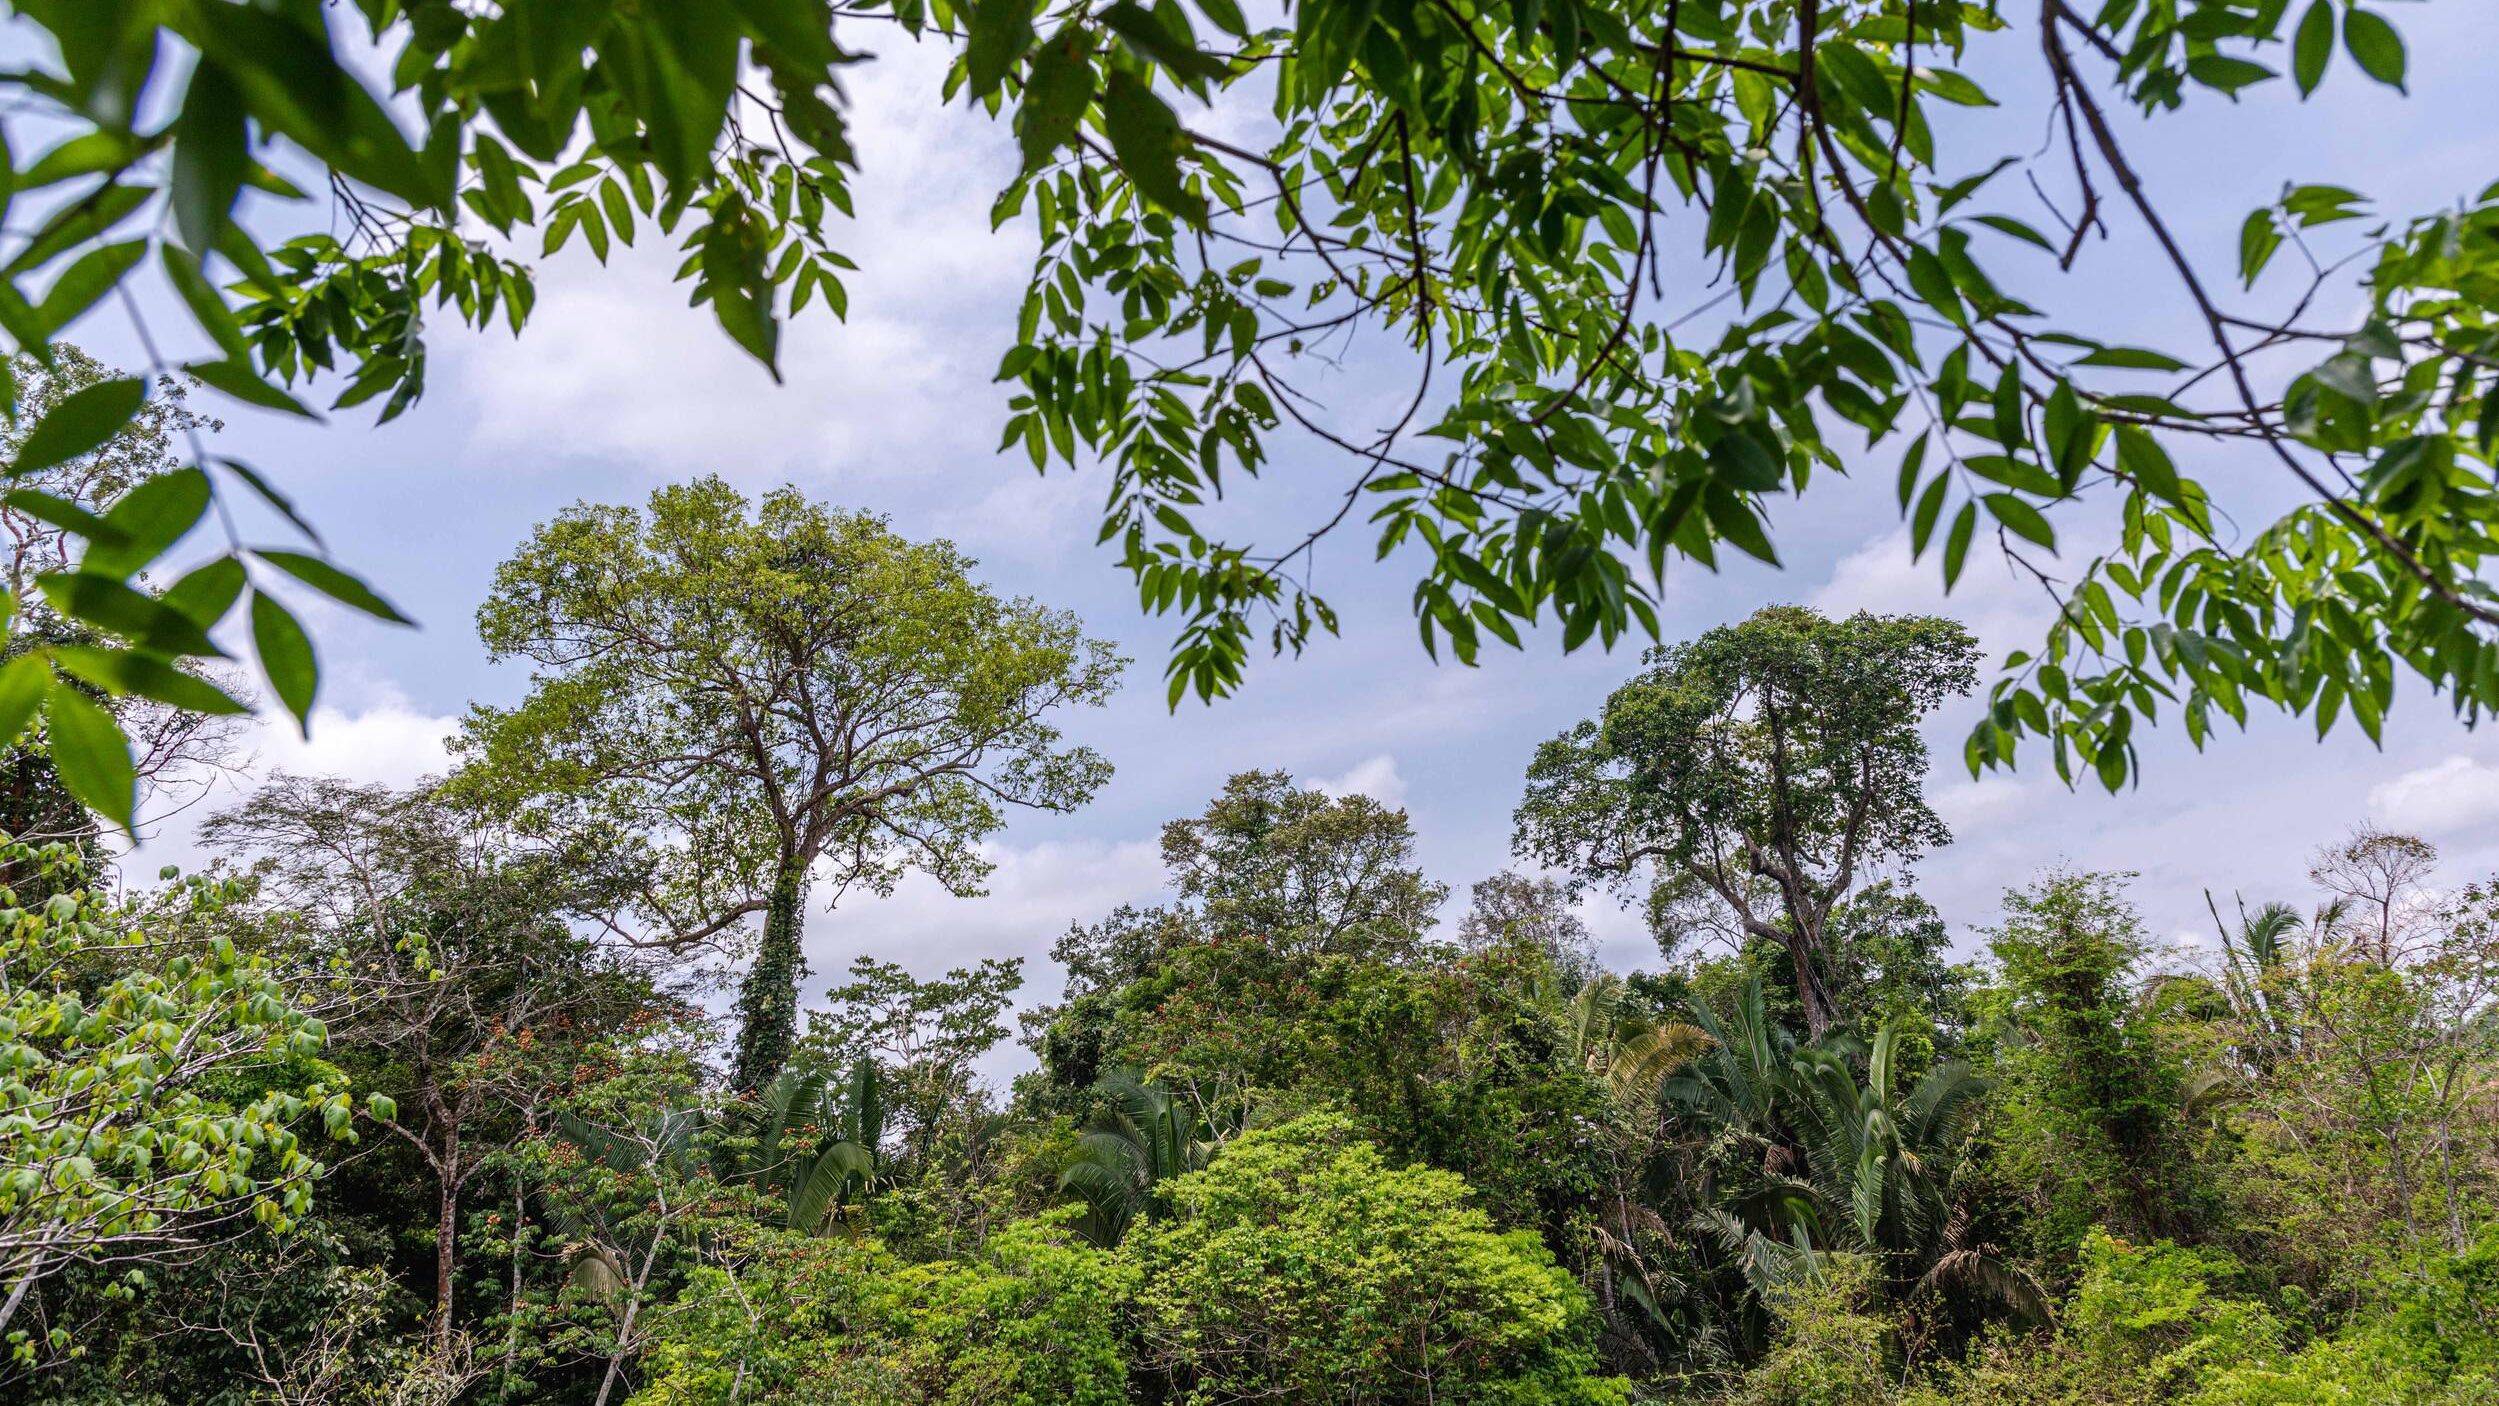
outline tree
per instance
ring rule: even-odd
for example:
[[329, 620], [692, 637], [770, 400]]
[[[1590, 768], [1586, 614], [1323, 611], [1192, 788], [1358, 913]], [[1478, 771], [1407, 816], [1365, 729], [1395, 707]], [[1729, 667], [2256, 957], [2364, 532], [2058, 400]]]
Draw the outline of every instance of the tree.
[[1102, 1105], [1081, 1136], [1058, 1178], [1058, 1189], [1079, 1199], [1086, 1211], [1075, 1227], [1096, 1245], [1116, 1246], [1135, 1220], [1160, 1213], [1164, 1186], [1173, 1178], [1205, 1168], [1217, 1150], [1225, 1132], [1210, 1126], [1194, 1104], [1140, 1078], [1133, 1069], [1112, 1070], [1095, 1088]]
[[[223, 921], [239, 896], [233, 887], [191, 881], [162, 896], [152, 910], [115, 909], [86, 879], [83, 857], [68, 847], [33, 848], [11, 841], [0, 847], [11, 872], [38, 875], [51, 895], [30, 909], [0, 888], [0, 893], [0, 1173], [0, 1327], [15, 1356], [30, 1360], [35, 1346], [10, 1325], [36, 1284], [72, 1265], [124, 1267], [182, 1259], [213, 1240], [259, 1225], [284, 1230], [307, 1211], [323, 1168], [297, 1130], [298, 1120], [317, 1116], [332, 1137], [353, 1141], [352, 1104], [337, 1070], [321, 1063], [323, 1027], [286, 989], [265, 957], [240, 948]], [[387, 1119], [390, 1101], [372, 1094], [370, 1108]]]
[[1460, 920], [1457, 937], [1461, 946], [1478, 952], [1503, 941], [1522, 942], [1546, 954], [1563, 989], [1578, 989], [1599, 975], [1595, 938], [1573, 909], [1569, 886], [1548, 876], [1528, 877], [1509, 870], [1474, 884], [1469, 911]]
[[[1176, 8], [782, 0], [706, 6], [358, 5], [41, 1], [16, 8], [28, 52], [60, 57], [7, 78], [8, 97], [64, 143], [10, 158], [26, 224], [0, 314], [30, 352], [130, 281], [161, 269], [214, 353], [184, 368], [245, 403], [305, 414], [304, 383], [337, 369], [336, 410], [379, 400], [387, 419], [423, 395], [430, 325], [527, 321], [532, 269], [472, 220], [541, 251], [674, 234], [694, 299], [769, 370], [785, 317], [848, 303], [828, 214], [852, 208], [836, 24], [888, 23], [960, 54], [931, 105], [959, 94], [1013, 127], [1024, 161], [994, 209], [1038, 236], [1015, 345], [1002, 350], [1007, 446], [1112, 475], [1101, 530], [1155, 612], [1179, 614], [1173, 695], [1233, 688], [1255, 631], [1290, 650], [1336, 621], [1306, 569], [1320, 542], [1358, 515], [1339, 509], [1266, 544], [1208, 536], [1202, 504], [1240, 493], [1288, 435], [1341, 464], [1346, 505], [1375, 500], [1383, 547], [1428, 542], [1413, 603], [1425, 642], [1464, 657], [1553, 617], [1566, 648], [1649, 630], [1668, 560], [1712, 567], [1730, 552], [1776, 562], [1775, 516], [1866, 436], [1902, 435], [1900, 512], [1952, 584], [1983, 542], [2066, 604], [2040, 644], [2010, 663], [1967, 750], [1973, 765], [2010, 765], [2021, 738], [2045, 739], [2062, 771], [2123, 785], [2160, 693], [2194, 738], [2260, 704], [2379, 731], [2400, 664], [2473, 715], [2499, 701], [2499, 612], [2481, 592], [2499, 496], [2484, 471], [2499, 418], [2483, 374], [2499, 207], [2477, 196], [2412, 218], [2281, 163], [2285, 194], [2250, 213], [2223, 267], [2197, 251], [2134, 163], [2121, 115], [2206, 107], [2289, 72], [2303, 98], [2359, 80], [2406, 86], [2406, 41], [2378, 8], [2332, 1], [2082, 6], [2047, 0], [2018, 18], [1966, 0], [1715, 0], [1686, 6], [1571, 0], [1561, 14], [1459, 0], [1385, 14], [1366, 0], [1304, 0], [1289, 29], [1255, 30], [1229, 0]], [[2019, 160], [2061, 227], [2045, 232], [1988, 204], [2020, 187], [1940, 118], [2018, 85], [2044, 85], [2061, 137]], [[2194, 337], [2165, 349], [2125, 345], [2095, 281], [2068, 275], [2118, 226], [2149, 236], [2161, 285], [2193, 311]], [[135, 614], [115, 591], [138, 564], [88, 559], [89, 617], [149, 662], [206, 651], [233, 594]], [[1412, 406], [1380, 433], [1327, 417], [1297, 381], [1341, 362], [1340, 332], [1414, 376]], [[90, 443], [144, 400], [133, 380], [44, 417], [47, 445]], [[222, 564], [261, 563], [370, 610], [380, 600], [322, 559], [235, 547]], [[1277, 129], [1249, 146], [1181, 113], [1219, 93], [1276, 113]], [[2209, 486], [2180, 471], [2182, 458], [2246, 444], [2279, 480]], [[258, 649], [273, 682], [308, 691], [311, 662], [282, 628]], [[2106, 555], [2054, 562], [2055, 518], [2115, 540]], [[208, 512], [199, 493], [150, 510], [166, 541]], [[203, 459], [223, 492], [258, 491], [255, 475]], [[348, 55], [387, 55], [387, 104]], [[2302, 276], [2280, 252], [2341, 239]]]
[[1973, 687], [1976, 646], [1962, 626], [1940, 618], [1858, 615], [1836, 622], [1798, 607], [1772, 607], [1688, 644], [1651, 652], [1646, 671], [1610, 694], [1602, 714], [1540, 748], [1529, 769], [1526, 795], [1517, 812], [1517, 850], [1538, 863], [1619, 885], [1648, 869], [1668, 883], [1698, 884], [1733, 913], [1743, 933], [1779, 943], [1790, 958], [1809, 1031], [1818, 1036], [1843, 1016], [1833, 1004], [1827, 930], [1833, 911], [1867, 869], [1884, 862], [1906, 863], [1950, 837], [1922, 795], [1928, 755], [1918, 724], [1945, 699]]
[[898, 965], [862, 957], [853, 960], [851, 980], [827, 993], [824, 1012], [812, 1015], [802, 1049], [805, 1064], [818, 1069], [874, 1069], [884, 1102], [900, 1117], [911, 1155], [926, 1158], [946, 1114], [962, 1107], [973, 1093], [973, 1065], [1010, 1033], [1000, 1019], [1022, 984], [1021, 958], [989, 959], [922, 982]]
[[654, 492], [647, 510], [579, 505], [540, 528], [499, 573], [478, 625], [492, 655], [535, 663], [531, 694], [513, 709], [474, 708], [455, 747], [463, 761], [453, 792], [534, 832], [637, 837], [647, 868], [628, 911], [644, 927], [637, 940], [678, 948], [717, 939], [760, 915], [762, 938], [739, 995], [735, 1087], [757, 1089], [782, 1067], [795, 1040], [804, 899], [819, 868], [837, 895], [855, 885], [885, 894], [906, 871], [926, 873], [957, 894], [974, 893], [989, 867], [976, 845], [1004, 824], [1007, 806], [1066, 811], [1091, 797], [1111, 768], [1092, 748], [1064, 744], [1054, 714], [1107, 700], [1123, 661], [1069, 614], [994, 594], [971, 579], [972, 562], [946, 543], [908, 543], [874, 517], [828, 511], [783, 488], [753, 505], [717, 477]]
[[431, 789], [409, 791], [281, 775], [244, 803], [211, 817], [201, 836], [213, 846], [252, 858], [282, 921], [298, 918], [305, 928], [303, 962], [332, 998], [328, 1005], [344, 1042], [374, 1048], [391, 1061], [399, 1098], [418, 1118], [382, 1123], [415, 1151], [435, 1181], [433, 1334], [441, 1351], [452, 1337], [460, 1211], [470, 1183], [487, 1169], [491, 1142], [479, 1147], [480, 1125], [506, 1092], [495, 1078], [498, 1051], [508, 1043], [560, 1038], [566, 1028], [620, 1029], [659, 998], [628, 957], [598, 949], [566, 927], [566, 917], [600, 906], [617, 879], [572, 855], [531, 851], [482, 826]]
[[2140, 917], [2124, 894], [2125, 875], [2053, 872], [2005, 895], [2003, 921], [1985, 932], [2000, 975], [1986, 1022], [2001, 1092], [1991, 1137], [1996, 1165], [2027, 1204], [2028, 1231], [2044, 1259], [2056, 1263], [2071, 1255], [2095, 1223], [2133, 1235], [2185, 1235], [2195, 1230], [2208, 1209], [2207, 1188], [2181, 1137], [2185, 1063], [2153, 1012], [2136, 1001], [2137, 968], [2151, 950]]
[[1161, 853], [1173, 887], [1204, 929], [1217, 934], [1262, 934], [1283, 949], [1311, 954], [1392, 952], [1410, 946], [1428, 931], [1448, 890], [1414, 868], [1414, 837], [1406, 815], [1360, 793], [1337, 797], [1295, 786], [1287, 772], [1253, 771], [1234, 775], [1200, 816], [1166, 823]]
[[2394, 965], [2408, 955], [2409, 944], [2431, 926], [2436, 912], [2422, 883], [2438, 864], [2438, 849], [2419, 838], [2374, 828], [2361, 828], [2341, 842], [2321, 848], [2312, 859], [2308, 876], [2341, 906], [2334, 916], [2338, 924], [2355, 929], [2361, 947], [2383, 965]]

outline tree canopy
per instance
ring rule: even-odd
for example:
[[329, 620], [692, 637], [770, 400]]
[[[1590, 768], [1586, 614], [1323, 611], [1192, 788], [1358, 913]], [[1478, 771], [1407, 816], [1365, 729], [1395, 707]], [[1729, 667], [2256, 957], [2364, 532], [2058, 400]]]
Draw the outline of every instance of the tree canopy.
[[1923, 798], [1928, 752], [1918, 726], [1941, 702], [1975, 684], [1976, 645], [1960, 624], [1939, 618], [1858, 615], [1836, 622], [1797, 607], [1773, 607], [1686, 644], [1650, 653], [1647, 670], [1610, 694], [1602, 714], [1538, 749], [1517, 818], [1519, 851], [1553, 867], [1617, 885], [1649, 871], [1669, 893], [1694, 887], [1732, 912], [1741, 931], [1787, 947], [1809, 1029], [1819, 1035], [1835, 1022], [1825, 931], [1835, 907], [1874, 865], [1913, 859], [1950, 839], [1947, 828]]
[[1069, 614], [989, 592], [950, 543], [908, 543], [872, 516], [831, 512], [784, 488], [752, 505], [717, 477], [656, 491], [647, 510], [579, 505], [543, 527], [501, 568], [478, 625], [490, 652], [535, 664], [530, 695], [511, 709], [476, 706], [456, 747], [464, 764], [451, 790], [532, 833], [613, 838], [637, 854], [642, 878], [618, 920], [638, 923], [637, 940], [679, 948], [720, 939], [760, 915], [762, 938], [741, 996], [740, 1087], [757, 1088], [782, 1066], [795, 1039], [803, 899], [820, 866], [837, 895], [854, 886], [887, 893], [904, 872], [924, 872], [957, 893], [974, 893], [989, 867], [976, 848], [1014, 806], [1063, 811], [1085, 801], [1110, 773], [1098, 752], [1063, 742], [1055, 714], [1106, 701], [1123, 661]]
[[[1337, 621], [1307, 572], [1318, 543], [1368, 517], [1383, 555], [1407, 544], [1422, 643], [1464, 659], [1544, 618], [1567, 648], [1649, 632], [1667, 565], [1777, 556], [1788, 499], [1896, 437], [1900, 513], [1949, 585], [1986, 546], [2060, 606], [2043, 639], [2008, 660], [1965, 753], [1972, 766], [2008, 765], [2040, 738], [2062, 774], [2125, 784], [2137, 728], [2171, 711], [2194, 740], [2263, 706], [2377, 732], [2403, 672], [2473, 719], [2499, 698], [2499, 609], [2485, 584], [2499, 400], [2487, 395], [2499, 207], [2466, 175], [2454, 203], [2409, 213], [2283, 166], [2283, 195], [2249, 213], [2230, 250], [2190, 239], [2130, 153], [2126, 114], [2157, 120], [2287, 80], [2302, 97], [2409, 81], [2405, 40], [2381, 10], [2350, 0], [2170, 0], [2004, 7], [1949, 0], [1302, 1], [1272, 26], [1230, 2], [1057, 6], [1037, 0], [744, 0], [709, 6], [39, 0], [15, 11], [40, 61], [3, 81], [64, 138], [9, 159], [15, 209], [0, 326], [33, 354], [137, 278], [163, 279], [194, 326], [146, 330], [150, 346], [200, 349], [64, 397], [26, 431], [11, 470], [35, 473], [100, 444], [178, 373], [247, 404], [308, 416], [315, 381], [337, 411], [377, 402], [387, 420], [424, 394], [429, 320], [526, 327], [537, 259], [649, 236], [676, 240], [693, 297], [769, 370], [787, 317], [846, 310], [853, 140], [838, 81], [861, 33], [892, 28], [953, 53], [941, 91], [1012, 127], [1023, 161], [994, 208], [1040, 240], [1014, 343], [1000, 348], [1005, 447], [1110, 474], [1102, 531], [1151, 612], [1176, 618], [1170, 697], [1233, 688], [1255, 635], [1294, 650]], [[45, 589], [116, 641], [109, 687], [190, 707], [232, 706], [172, 680], [167, 661], [222, 655], [207, 631], [248, 597], [254, 648], [275, 696], [306, 717], [317, 669], [279, 581], [397, 620], [387, 601], [321, 554], [239, 541], [158, 596], [131, 583], [230, 492], [284, 501], [261, 473], [198, 445], [117, 523], [65, 516], [87, 550]], [[2131, 345], [2071, 276], [2118, 227], [2149, 241], [2153, 281], [2191, 309], [2194, 334], [2167, 348]], [[1208, 510], [1291, 443], [1339, 464], [1342, 498], [1281, 540], [1230, 540]], [[37, 654], [0, 689], [0, 735], [56, 712], [73, 787], [126, 820], [118, 749]], [[1300, 387], [1365, 329], [1406, 359], [1412, 400], [1384, 430], [1332, 419]], [[2050, 140], [2002, 161], [1953, 116], [2017, 87], [2045, 89]], [[2265, 483], [2225, 495], [2215, 469], [2245, 464]], [[2026, 183], [2053, 224], [2015, 216]]]

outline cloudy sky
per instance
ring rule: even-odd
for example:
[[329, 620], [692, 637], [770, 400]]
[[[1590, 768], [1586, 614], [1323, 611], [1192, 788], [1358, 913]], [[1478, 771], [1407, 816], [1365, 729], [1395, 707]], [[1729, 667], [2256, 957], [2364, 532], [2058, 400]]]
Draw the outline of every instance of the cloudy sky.
[[[1200, 806], [1233, 771], [1262, 766], [1408, 808], [1430, 872], [1458, 887], [1504, 867], [1522, 770], [1536, 744], [1591, 712], [1637, 662], [1631, 653], [1562, 655], [1552, 631], [1471, 670], [1427, 660], [1406, 616], [1407, 563], [1373, 566], [1366, 541], [1330, 543], [1317, 566], [1347, 625], [1300, 660], [1261, 661], [1237, 698], [1167, 713], [1158, 674], [1170, 627], [1138, 616], [1126, 581], [1092, 545], [1101, 475], [1035, 476], [1026, 460], [993, 455], [1005, 397], [989, 376], [1011, 333], [1031, 244], [1017, 229], [992, 235], [984, 212], [1013, 165], [1007, 132], [977, 113], [937, 108], [930, 60], [879, 34], [880, 56], [851, 83], [863, 166], [847, 249], [860, 264], [846, 325], [813, 312], [786, 336], [783, 386], [733, 349], [669, 278], [677, 255], [648, 241], [600, 268], [577, 243], [542, 270], [538, 311], [523, 338], [438, 331], [432, 384], [419, 410], [378, 431], [356, 414], [316, 428], [233, 410], [219, 446], [284, 483], [334, 547], [423, 623], [405, 632], [321, 612], [326, 687], [311, 742], [264, 729], [256, 765], [405, 782], [441, 765], [440, 739], [470, 700], [511, 701], [526, 678], [486, 662], [470, 623], [491, 569], [534, 524], [576, 500], [637, 502], [657, 485], [712, 471], [753, 493], [787, 482], [828, 503], [888, 513], [904, 533], [952, 537], [998, 587], [1073, 608], [1137, 660], [1116, 703], [1071, 725], [1115, 762], [1117, 779], [1080, 814], [1022, 817], [990, 846], [997, 871], [988, 897], [954, 900], [921, 883], [810, 917], [807, 942], [818, 988], [861, 952], [929, 972], [985, 955], [1034, 957], [1030, 997], [1056, 989], [1044, 953], [1065, 925], [1158, 893], [1157, 827]], [[2139, 872], [2135, 894], [2157, 933], [2189, 940], [2207, 931], [2202, 889], [2304, 900], [2308, 852], [2365, 821], [2414, 830], [2443, 846], [2455, 881], [2499, 866], [2499, 737], [2466, 731], [2407, 676], [2381, 752], [2347, 727], [2320, 745], [2307, 724], [2268, 718], [2195, 754], [2174, 731], [2147, 742], [2145, 783], [2122, 796], [2065, 791], [2037, 756], [2020, 773], [1972, 782], [1956, 761], [1970, 708], [1937, 718], [1933, 794], [1959, 840], [1918, 867], [1917, 881], [1964, 937], [1994, 920], [2001, 891], [2056, 863]], [[2365, 84], [2343, 60], [2320, 101], [2302, 106], [2283, 82], [2253, 90], [2236, 107], [2211, 94], [2133, 137], [2144, 177], [2208, 267], [2229, 268], [2240, 219], [2290, 180], [2345, 182], [2406, 213], [2472, 197], [2491, 177], [2487, 140], [2499, 108], [2484, 70], [2499, 21], [2487, 5], [2392, 5], [2412, 47], [2412, 102]], [[1941, 610], [1968, 620], [1998, 657], [2039, 630], [2038, 598], [1983, 561], [1949, 600], [1908, 557], [1890, 492], [1894, 445], [1859, 473], [1778, 509], [1783, 570], [1677, 571], [1664, 587], [1668, 630], [1683, 636], [1779, 600], [1838, 610]], [[2196, 346], [2179, 293], [2124, 223], [2067, 285], [2015, 252], [1990, 265], [2019, 295], [2088, 314], [2106, 339]], [[2006, 104], [1946, 127], [1944, 168], [1963, 172], [2042, 144], [2040, 105], [2018, 79], [2002, 86]], [[1341, 489], [1343, 461], [1279, 432], [1255, 512], [1284, 523]], [[2196, 466], [2250, 513], [2285, 501], [2260, 464], [2217, 461]], [[1321, 394], [1353, 424], [1388, 390], [1357, 361]], [[1652, 956], [1629, 917], [1599, 899], [1589, 912], [1618, 967]], [[127, 324], [99, 316], [72, 335], [109, 360], [138, 360]], [[164, 823], [147, 856], [191, 864], [193, 813]], [[2012, 34], [1991, 43], [2016, 73], [2038, 64], [2032, 41]], [[2010, 179], [1991, 207], [2049, 223]], [[1709, 297], [1698, 268], [1667, 312]]]

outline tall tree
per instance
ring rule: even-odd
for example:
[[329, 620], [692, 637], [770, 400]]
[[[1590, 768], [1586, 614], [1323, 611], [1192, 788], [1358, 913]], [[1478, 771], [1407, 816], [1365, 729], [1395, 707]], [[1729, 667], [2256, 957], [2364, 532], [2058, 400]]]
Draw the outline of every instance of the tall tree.
[[1667, 883], [1696, 883], [1726, 906], [1745, 933], [1778, 942], [1789, 955], [1810, 1033], [1818, 1036], [1836, 1021], [1825, 935], [1833, 910], [1872, 865], [1908, 861], [1950, 837], [1922, 794], [1929, 755], [1918, 726], [1942, 701], [1974, 687], [1977, 648], [1965, 628], [1942, 618], [1859, 614], [1837, 622], [1800, 607], [1773, 607], [1686, 644], [1650, 652], [1647, 670], [1610, 694], [1601, 714], [1538, 749], [1516, 819], [1519, 854], [1588, 879], [1622, 884], [1646, 872]]
[[475, 707], [454, 747], [465, 762], [452, 788], [530, 830], [631, 836], [641, 848], [646, 879], [612, 921], [642, 941], [680, 949], [726, 939], [760, 916], [761, 941], [741, 989], [734, 1084], [757, 1089], [784, 1065], [795, 1037], [804, 900], [818, 870], [837, 895], [855, 886], [886, 893], [905, 872], [925, 872], [957, 894], [976, 893], [989, 868], [977, 843], [1004, 824], [1009, 806], [1065, 811], [1087, 800], [1111, 772], [1094, 749], [1064, 742], [1055, 719], [1063, 709], [1106, 702], [1124, 661], [1068, 613], [997, 595], [971, 578], [972, 562], [946, 542], [907, 542], [874, 516], [826, 510], [786, 487], [752, 505], [719, 477], [654, 492], [646, 510], [579, 504], [545, 525], [501, 569], [477, 619], [490, 652], [536, 664], [530, 694], [513, 708]]
[[1428, 879], [1415, 866], [1413, 833], [1406, 814], [1359, 793], [1338, 797], [1299, 787], [1281, 770], [1234, 774], [1201, 815], [1165, 824], [1161, 852], [1175, 890], [1209, 932], [1259, 934], [1282, 949], [1309, 953], [1350, 952], [1373, 955], [1410, 946], [1428, 931], [1448, 888]]

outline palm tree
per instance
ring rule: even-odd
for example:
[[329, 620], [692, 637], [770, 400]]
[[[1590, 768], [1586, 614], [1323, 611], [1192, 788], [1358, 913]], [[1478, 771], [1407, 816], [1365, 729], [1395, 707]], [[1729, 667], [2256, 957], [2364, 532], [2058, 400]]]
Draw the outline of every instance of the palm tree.
[[2320, 910], [2312, 927], [2288, 904], [2268, 901], [2251, 914], [2241, 901], [2236, 933], [2222, 919], [2209, 889], [2205, 894], [2222, 940], [2225, 993], [2235, 1015], [2249, 1034], [2245, 1056], [2260, 1074], [2269, 1069], [2293, 1034], [2294, 1024], [2282, 1008], [2286, 982], [2295, 953], [2293, 942], [2305, 931], [2322, 936], [2332, 931], [2342, 917], [2338, 904]]
[[1959, 1062], [1937, 1065], [1903, 1095], [1896, 1094], [1899, 1035], [1887, 1024], [1869, 1045], [1837, 1032], [1803, 1045], [1769, 1015], [1760, 981], [1748, 982], [1726, 1017], [1692, 1002], [1690, 1027], [1706, 1042], [1658, 1084], [1658, 1097], [1700, 1145], [1693, 1228], [1720, 1251], [1757, 1297], [1821, 1275], [1824, 1255], [1839, 1252], [1867, 1255], [1886, 1265], [1894, 1282], [1918, 1290], [1976, 1290], [2028, 1312], [2040, 1302], [2036, 1289], [1986, 1247], [1970, 1243], [1968, 1218], [1953, 1204], [1945, 1174], [1986, 1084]]
[[[751, 1150], [720, 1143], [714, 1152], [715, 1173], [784, 1197], [786, 1228], [810, 1235], [825, 1235], [842, 1223], [838, 1212], [874, 1187], [884, 1120], [881, 1080], [876, 1064], [864, 1059], [853, 1070], [842, 1095], [830, 1090], [822, 1073], [785, 1070], [762, 1088], [753, 1102], [736, 1105], [722, 1116], [725, 1126], [753, 1137]], [[812, 1145], [794, 1141], [793, 1134], [816, 1133]]]
[[1921, 1255], [1938, 1241], [1948, 1213], [1942, 1168], [1985, 1084], [1969, 1067], [1954, 1061], [1931, 1068], [1904, 1100], [1892, 1096], [1897, 1032], [1887, 1024], [1871, 1043], [1862, 1085], [1851, 1062], [1828, 1048], [1808, 1048], [1792, 1064], [1796, 1118], [1817, 1196], [1826, 1215], [1822, 1226], [1829, 1241], [1869, 1255]]
[[1106, 1074], [1094, 1087], [1102, 1103], [1061, 1174], [1058, 1189], [1083, 1201], [1088, 1209], [1076, 1226], [1091, 1242], [1106, 1247], [1117, 1245], [1134, 1219], [1159, 1213], [1158, 1186], [1166, 1180], [1205, 1167], [1220, 1144], [1220, 1136], [1188, 1101], [1142, 1079], [1134, 1070], [1119, 1069]]

